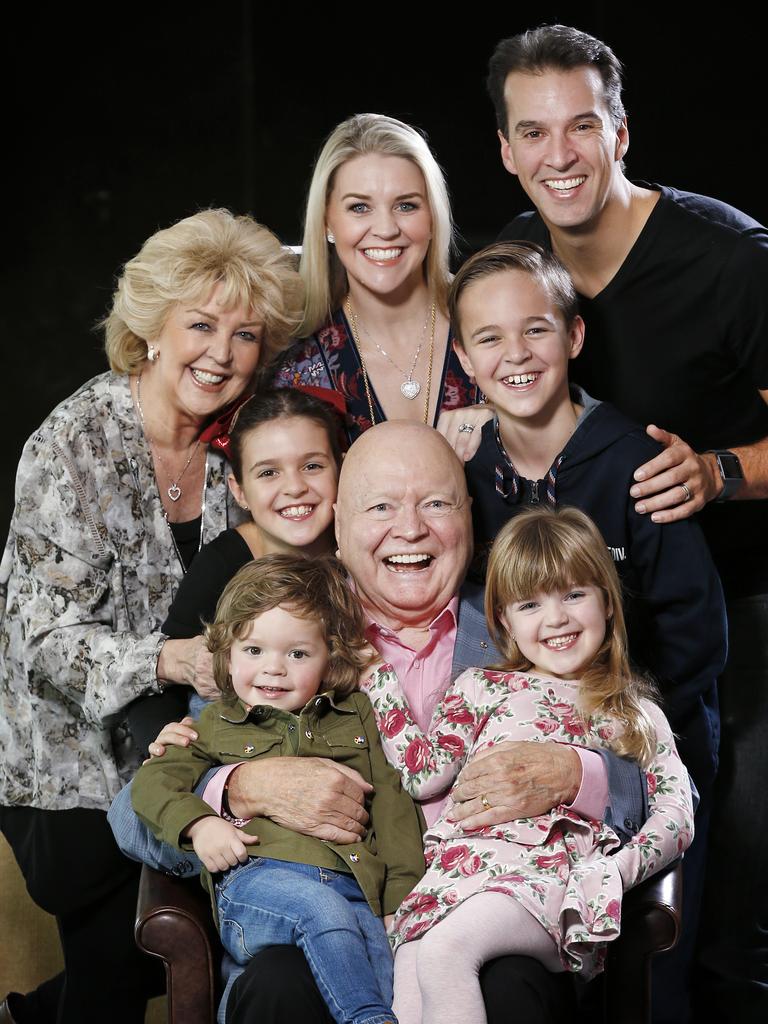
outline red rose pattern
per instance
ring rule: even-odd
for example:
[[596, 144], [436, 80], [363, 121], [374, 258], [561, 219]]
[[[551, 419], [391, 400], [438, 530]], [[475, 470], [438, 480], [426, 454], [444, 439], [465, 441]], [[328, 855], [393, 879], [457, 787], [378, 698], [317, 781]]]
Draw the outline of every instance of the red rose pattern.
[[430, 749], [429, 745], [423, 738], [416, 738], [407, 746], [404, 756], [405, 765], [411, 773], [416, 773], [422, 771], [429, 761]]
[[[586, 954], [583, 938], [576, 939], [578, 948], [570, 945], [566, 932], [563, 963], [591, 977], [602, 963], [601, 933], [610, 938], [621, 917], [621, 900], [615, 876], [591, 871], [576, 877], [574, 894], [569, 893], [573, 870], [586, 865], [583, 826], [591, 827], [596, 847], [607, 840], [611, 851], [616, 837], [600, 822], [582, 822], [559, 807], [554, 815], [545, 815], [520, 823], [521, 843], [526, 829], [539, 832], [524, 858], [506, 857], [501, 847], [511, 826], [483, 826], [471, 831], [452, 821], [449, 813], [436, 827], [425, 854], [430, 872], [401, 907], [394, 928], [395, 943], [417, 939], [467, 896], [479, 891], [505, 892], [512, 898], [521, 898], [537, 918], [541, 912], [545, 920], [559, 903], [551, 904], [553, 893], [578, 902], [563, 904], [572, 914], [575, 928], [591, 930], [597, 945]], [[524, 674], [475, 670], [472, 682], [481, 698], [475, 698], [473, 689], [453, 691], [442, 703], [442, 721], [428, 743], [410, 721], [403, 701], [393, 708], [385, 684], [379, 684], [374, 694], [386, 693], [378, 725], [385, 740], [397, 737], [396, 755], [411, 773], [428, 773], [465, 757], [472, 744], [471, 753], [492, 747], [497, 740], [513, 738], [517, 728], [528, 730], [525, 738], [598, 739], [606, 744], [621, 734], [621, 724], [605, 717], [584, 723], [574, 708], [572, 693], [547, 680], [546, 689], [533, 677]], [[674, 835], [660, 835], [655, 821], [619, 852], [632, 851], [642, 864], [631, 868], [636, 878], [642, 878], [665, 857], [684, 849], [689, 840], [687, 821], [679, 820]], [[679, 779], [668, 770], [663, 750], [653, 772], [647, 772], [648, 793], [657, 806], [669, 792], [679, 793]], [[509, 687], [510, 699], [499, 698], [499, 687]], [[556, 933], [558, 916], [555, 910], [551, 926]], [[569, 823], [571, 819], [580, 822], [579, 830]]]
[[438, 740], [438, 745], [449, 752], [454, 760], [461, 758], [465, 751], [465, 744], [461, 737], [453, 735], [440, 736]]
[[558, 723], [551, 719], [539, 719], [534, 722], [534, 727], [547, 736], [558, 729]]
[[440, 857], [440, 866], [444, 871], [449, 872], [455, 868], [470, 855], [470, 850], [468, 846], [463, 845], [452, 847], [444, 852]]
[[403, 711], [399, 709], [391, 709], [382, 716], [378, 720], [379, 731], [389, 738], [392, 738], [400, 733], [404, 729], [406, 722], [406, 717]]

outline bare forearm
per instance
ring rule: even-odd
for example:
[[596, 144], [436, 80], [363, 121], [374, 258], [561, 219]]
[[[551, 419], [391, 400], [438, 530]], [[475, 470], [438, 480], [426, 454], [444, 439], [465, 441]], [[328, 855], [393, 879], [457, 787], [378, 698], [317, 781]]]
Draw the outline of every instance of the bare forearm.
[[266, 762], [259, 763], [255, 762], [248, 767], [248, 772], [241, 771], [242, 765], [231, 773], [228, 779], [226, 790], [226, 799], [229, 810], [234, 817], [241, 819], [248, 819], [256, 817], [268, 817], [270, 812], [264, 790], [264, 769]]
[[[768, 437], [749, 445], [730, 448], [738, 457], [744, 474], [744, 481], [732, 500], [747, 500], [768, 498]], [[715, 463], [714, 469], [720, 490], [722, 488], [722, 482]], [[714, 456], [707, 456], [714, 464]]]

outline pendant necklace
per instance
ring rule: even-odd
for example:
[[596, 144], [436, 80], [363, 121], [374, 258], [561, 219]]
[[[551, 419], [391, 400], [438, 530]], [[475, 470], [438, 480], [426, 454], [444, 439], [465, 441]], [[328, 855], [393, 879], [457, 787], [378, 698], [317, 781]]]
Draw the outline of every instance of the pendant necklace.
[[405, 378], [400, 387], [401, 394], [408, 400], [414, 400], [422, 390], [421, 385], [412, 377], [426, 334], [427, 327], [431, 322], [430, 342], [427, 375], [424, 415], [423, 423], [428, 423], [436, 318], [436, 304], [433, 302], [425, 320], [422, 337], [415, 354], [410, 369], [407, 374], [394, 361], [391, 357], [372, 337], [353, 310], [348, 296], [345, 303], [345, 308], [359, 356], [362, 370], [365, 390], [372, 424], [375, 423], [375, 418], [367, 368], [365, 362], [360, 341], [358, 326], [362, 328], [377, 349]]
[[429, 311], [428, 309], [423, 326], [421, 339], [417, 347], [409, 370], [405, 372], [371, 335], [365, 325], [356, 314], [352, 313], [351, 316], [355, 323], [355, 327], [360, 327], [380, 353], [385, 358], [406, 378], [400, 385], [400, 391], [405, 399], [414, 400], [421, 391], [421, 384], [412, 377], [424, 342], [429, 321]]
[[153, 441], [148, 433], [141, 401], [140, 385], [143, 370], [136, 379], [136, 403], [144, 435], [150, 448], [154, 453], [166, 472], [171, 482], [166, 491], [168, 497], [174, 504], [182, 497], [180, 482], [190, 465], [200, 446], [200, 439], [198, 439], [183, 468], [175, 480], [172, 479], [172, 475], [167, 464], [157, 449], [153, 447]]

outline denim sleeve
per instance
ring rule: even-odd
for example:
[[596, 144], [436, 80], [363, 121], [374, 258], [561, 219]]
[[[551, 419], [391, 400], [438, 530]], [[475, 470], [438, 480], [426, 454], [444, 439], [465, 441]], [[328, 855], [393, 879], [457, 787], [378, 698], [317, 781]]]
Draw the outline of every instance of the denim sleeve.
[[605, 815], [605, 820], [625, 842], [638, 833], [649, 815], [648, 792], [645, 772], [635, 763], [620, 757], [607, 749], [596, 750], [604, 760], [608, 780], [609, 802]]

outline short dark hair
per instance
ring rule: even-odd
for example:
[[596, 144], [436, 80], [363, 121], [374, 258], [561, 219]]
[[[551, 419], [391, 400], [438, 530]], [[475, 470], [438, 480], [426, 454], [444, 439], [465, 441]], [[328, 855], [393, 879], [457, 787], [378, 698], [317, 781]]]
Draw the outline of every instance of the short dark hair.
[[602, 80], [605, 100], [615, 127], [620, 125], [625, 115], [621, 97], [622, 81], [622, 65], [609, 46], [591, 35], [571, 27], [557, 24], [541, 26], [500, 41], [490, 59], [486, 85], [495, 110], [498, 128], [506, 137], [508, 133], [507, 112], [504, 94], [505, 83], [509, 74], [515, 72], [539, 74], [547, 70], [569, 71], [583, 66], [596, 68]]
[[247, 635], [251, 621], [259, 615], [278, 606], [285, 606], [299, 617], [319, 621], [331, 656], [322, 689], [332, 689], [340, 696], [347, 695], [357, 688], [361, 673], [373, 663], [375, 654], [365, 638], [365, 618], [359, 601], [349, 585], [344, 568], [333, 556], [310, 559], [301, 555], [271, 554], [244, 565], [227, 584], [218, 602], [214, 622], [205, 628], [206, 645], [213, 656], [213, 670], [216, 683], [225, 698], [234, 699], [234, 691], [229, 670], [230, 651], [234, 641]]
[[306, 418], [315, 421], [326, 431], [332, 455], [339, 469], [341, 464], [340, 431], [342, 426], [340, 418], [329, 403], [294, 388], [265, 388], [258, 391], [241, 406], [233, 419], [230, 429], [229, 458], [233, 473], [238, 483], [242, 483], [242, 468], [243, 448], [248, 434], [262, 424], [275, 420], [291, 418]]
[[578, 303], [576, 291], [569, 273], [554, 253], [545, 250], [535, 243], [524, 241], [498, 242], [483, 249], [467, 260], [458, 271], [452, 283], [448, 300], [450, 319], [457, 342], [464, 347], [458, 307], [461, 294], [473, 282], [504, 271], [517, 270], [529, 275], [546, 291], [555, 306], [562, 315], [567, 325], [571, 325], [578, 312]]

